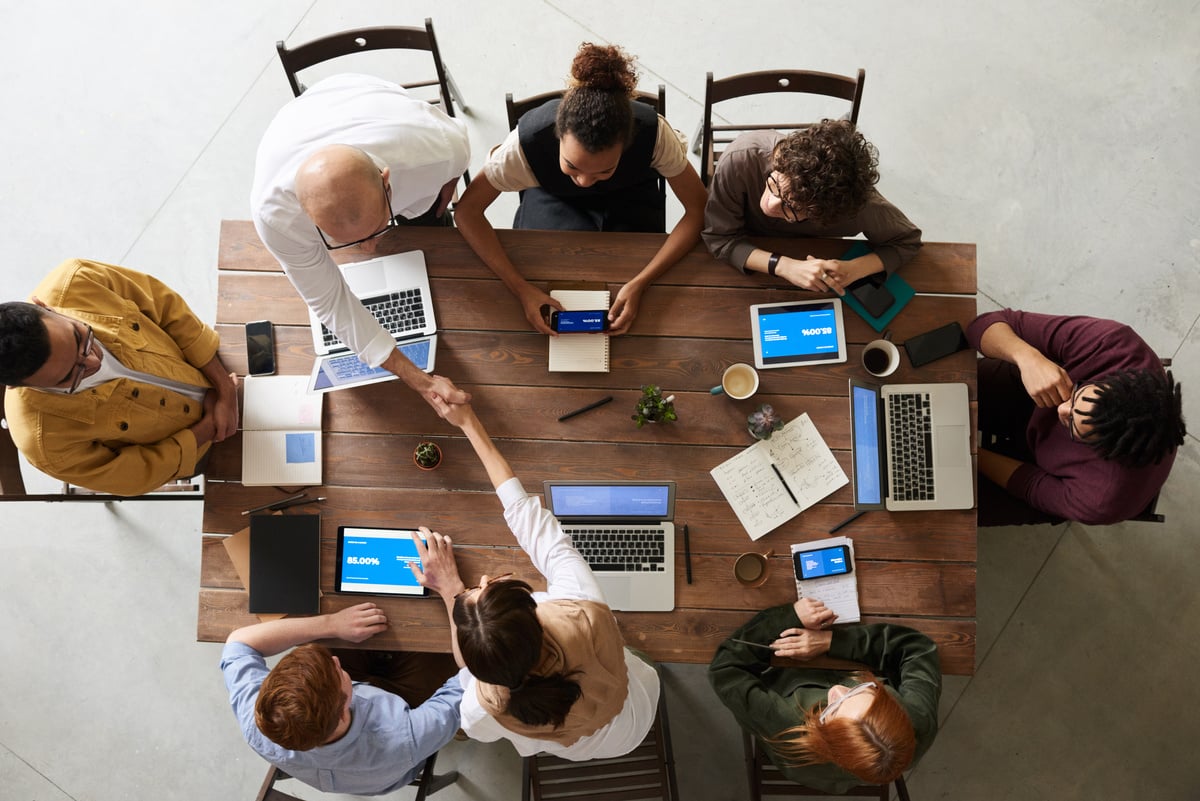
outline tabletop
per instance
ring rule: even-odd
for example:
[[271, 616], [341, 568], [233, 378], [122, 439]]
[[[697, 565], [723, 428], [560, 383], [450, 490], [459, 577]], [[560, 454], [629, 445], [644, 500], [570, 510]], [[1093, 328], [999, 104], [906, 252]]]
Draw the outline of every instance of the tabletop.
[[[660, 661], [707, 663], [723, 639], [760, 609], [796, 600], [789, 544], [818, 539], [854, 511], [849, 484], [756, 542], [751, 542], [708, 471], [753, 443], [745, 417], [765, 401], [789, 420], [807, 412], [848, 476], [851, 469], [847, 378], [869, 378], [859, 362], [863, 344], [879, 336], [851, 310], [846, 308], [847, 363], [760, 371], [761, 389], [744, 402], [709, 394], [729, 363], [752, 362], [749, 305], [818, 297], [761, 275], [742, 275], [697, 246], [645, 292], [631, 333], [612, 338], [609, 373], [549, 373], [546, 336], [530, 331], [517, 302], [453, 229], [405, 228], [385, 236], [377, 252], [335, 251], [339, 263], [417, 248], [426, 254], [439, 330], [436, 371], [472, 394], [478, 415], [529, 492], [540, 492], [543, 479], [670, 480], [677, 482], [676, 525], [689, 524], [693, 583], [684, 580], [683, 536], [676, 535], [676, 610], [668, 613], [616, 612], [626, 642]], [[324, 468], [323, 503], [290, 511], [321, 513], [321, 610], [328, 613], [362, 601], [363, 597], [332, 593], [337, 526], [428, 526], [468, 546], [455, 553], [465, 582], [511, 570], [540, 589], [545, 585], [508, 531], [488, 478], [466, 439], [401, 382], [395, 381], [327, 394], [324, 416]], [[900, 623], [923, 631], [938, 643], [944, 673], [971, 674], [975, 665], [976, 512], [960, 511], [868, 513], [838, 533], [853, 538], [863, 621]], [[275, 322], [278, 373], [308, 374], [313, 358], [307, 308], [247, 221], [223, 221], [219, 257], [217, 328], [227, 369], [246, 373], [244, 322], [262, 318]], [[258, 621], [247, 609], [247, 594], [222, 545], [222, 539], [248, 525], [241, 511], [285, 497], [278, 488], [241, 486], [241, 434], [213, 447], [206, 474], [197, 638], [222, 642], [233, 629]], [[615, 292], [656, 253], [665, 235], [499, 230], [498, 235], [515, 265], [536, 285], [567, 281], [602, 282]], [[927, 243], [901, 274], [919, 293], [890, 324], [896, 342], [955, 320], [965, 327], [975, 317], [976, 264], [973, 244]], [[450, 646], [445, 608], [436, 598], [378, 598], [391, 627], [359, 647], [448, 652]], [[975, 353], [966, 350], [915, 370], [906, 360], [886, 382], [941, 381], [967, 383], [975, 417]], [[675, 397], [678, 422], [636, 428], [630, 416], [644, 384], [656, 384]], [[845, 240], [765, 239], [758, 244], [785, 255], [836, 257], [847, 249]], [[746, 589], [733, 579], [732, 563], [743, 551], [773, 552], [768, 582]], [[436, 471], [420, 471], [411, 463], [412, 448], [425, 438], [439, 443], [446, 457]], [[555, 418], [605, 395], [615, 401], [564, 423]]]

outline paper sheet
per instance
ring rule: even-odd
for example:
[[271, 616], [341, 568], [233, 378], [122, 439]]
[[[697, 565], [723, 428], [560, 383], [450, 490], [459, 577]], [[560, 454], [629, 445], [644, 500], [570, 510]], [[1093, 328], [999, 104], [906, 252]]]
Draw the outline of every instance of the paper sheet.
[[853, 543], [848, 537], [839, 536], [791, 545], [790, 549], [792, 554], [802, 551], [845, 545], [849, 548], [852, 570], [849, 574], [806, 580], [796, 579], [797, 594], [798, 598], [806, 597], [823, 602], [837, 617], [835, 624], [860, 622], [861, 616], [857, 583], [857, 566], [855, 562]]

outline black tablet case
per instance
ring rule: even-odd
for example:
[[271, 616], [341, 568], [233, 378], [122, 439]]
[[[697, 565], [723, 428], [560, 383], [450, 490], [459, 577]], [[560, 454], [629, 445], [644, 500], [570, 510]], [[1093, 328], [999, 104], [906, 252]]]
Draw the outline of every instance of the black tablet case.
[[319, 610], [319, 585], [320, 515], [256, 515], [251, 517], [250, 536], [250, 565], [249, 612], [259, 614], [317, 614]]

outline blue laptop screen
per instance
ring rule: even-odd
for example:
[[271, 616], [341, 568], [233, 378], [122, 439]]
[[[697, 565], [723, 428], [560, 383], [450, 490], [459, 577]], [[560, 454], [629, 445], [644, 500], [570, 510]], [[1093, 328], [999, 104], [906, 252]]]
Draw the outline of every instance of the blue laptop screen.
[[656, 520], [664, 520], [669, 516], [670, 486], [665, 484], [651, 485], [571, 485], [550, 485], [550, 503], [555, 515], [561, 518], [591, 517], [614, 518], [632, 518], [643, 517]]
[[882, 490], [880, 480], [882, 469], [881, 461], [882, 455], [880, 447], [879, 393], [867, 387], [852, 385], [853, 421], [853, 437], [856, 503], [877, 504], [882, 501]]
[[830, 305], [820, 304], [762, 308], [758, 313], [761, 351], [764, 364], [770, 364], [774, 362], [826, 359], [837, 355], [838, 347], [837, 315]]

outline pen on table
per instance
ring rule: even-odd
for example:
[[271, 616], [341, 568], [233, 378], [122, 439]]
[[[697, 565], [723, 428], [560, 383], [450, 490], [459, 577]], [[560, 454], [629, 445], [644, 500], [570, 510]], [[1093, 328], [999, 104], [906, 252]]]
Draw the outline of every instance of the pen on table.
[[270, 508], [277, 511], [295, 506], [322, 502], [326, 500], [326, 497], [322, 496], [321, 497], [300, 499], [277, 504]]
[[564, 421], [575, 416], [607, 404], [613, 400], [613, 396], [605, 396], [604, 398], [558, 417], [558, 421]]
[[685, 558], [686, 580], [687, 584], [692, 584], [692, 569], [690, 543], [690, 539], [688, 525], [685, 523], [683, 527]]
[[866, 510], [861, 510], [856, 512], [830, 529], [828, 533], [832, 535], [865, 513]]
[[798, 500], [782, 475], [777, 466], [773, 463], [771, 463], [771, 467], [783, 485], [789, 496], [798, 507], [799, 505]]
[[305, 498], [308, 494], [305, 492], [301, 492], [280, 500], [273, 501], [247, 510], [240, 513], [244, 516], [260, 511], [271, 509], [282, 503], [287, 503]]

